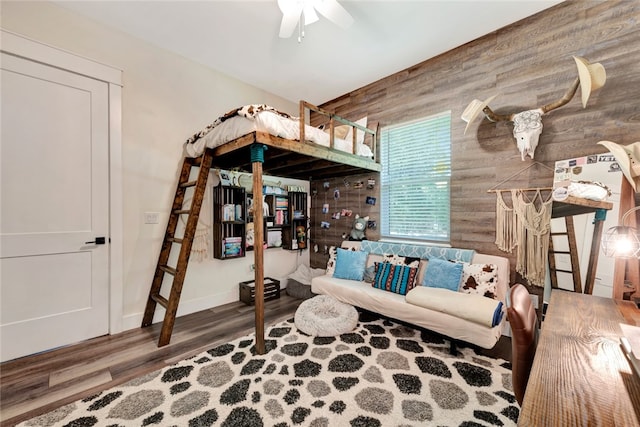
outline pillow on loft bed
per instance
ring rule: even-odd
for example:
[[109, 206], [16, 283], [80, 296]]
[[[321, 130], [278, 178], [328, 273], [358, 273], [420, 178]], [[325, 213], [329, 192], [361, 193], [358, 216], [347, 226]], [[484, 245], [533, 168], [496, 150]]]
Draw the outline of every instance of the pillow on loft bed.
[[[334, 133], [335, 137], [351, 142], [353, 137], [353, 127], [349, 125], [339, 125], [334, 127]], [[356, 139], [356, 144], [363, 144], [365, 136], [365, 132], [358, 129]], [[360, 126], [367, 127], [367, 118], [366, 116], [354, 122]], [[330, 133], [330, 128], [324, 124], [322, 128], [326, 133]]]
[[[334, 134], [336, 138], [345, 139], [347, 134], [351, 128], [350, 126], [346, 125], [342, 125], [338, 126], [334, 126]], [[330, 129], [326, 127], [325, 132], [330, 133]]]
[[[356, 144], [363, 144], [365, 136], [365, 132], [361, 130], [357, 129], [356, 140]], [[353, 126], [348, 126], [348, 131], [343, 139], [348, 141], [352, 141], [353, 135]], [[354, 122], [360, 126], [367, 127], [367, 116], [366, 116]]]

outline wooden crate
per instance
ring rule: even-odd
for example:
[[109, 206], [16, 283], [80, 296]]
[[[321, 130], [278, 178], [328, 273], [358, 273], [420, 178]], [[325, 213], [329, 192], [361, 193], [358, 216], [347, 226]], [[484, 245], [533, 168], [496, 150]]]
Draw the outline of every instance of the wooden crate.
[[[255, 285], [254, 280], [239, 282], [239, 295], [241, 301], [249, 305], [255, 305]], [[266, 301], [280, 298], [280, 281], [269, 277], [264, 277], [264, 300]]]

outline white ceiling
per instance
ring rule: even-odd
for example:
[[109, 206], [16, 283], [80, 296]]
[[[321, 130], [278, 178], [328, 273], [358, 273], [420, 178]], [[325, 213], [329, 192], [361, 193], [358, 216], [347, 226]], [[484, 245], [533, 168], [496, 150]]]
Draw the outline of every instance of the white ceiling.
[[281, 13], [275, 0], [249, 1], [238, 0], [178, 1], [77, 1], [53, 0], [58, 4], [234, 77], [240, 80], [295, 102], [303, 99], [315, 104], [320, 104], [447, 51], [561, 2], [561, 0], [474, 0], [372, 1], [340, 0], [341, 5], [354, 17], [355, 23], [347, 29], [342, 29], [321, 16], [320, 21], [308, 26], [302, 43], [297, 42], [297, 29], [291, 39], [278, 38]]

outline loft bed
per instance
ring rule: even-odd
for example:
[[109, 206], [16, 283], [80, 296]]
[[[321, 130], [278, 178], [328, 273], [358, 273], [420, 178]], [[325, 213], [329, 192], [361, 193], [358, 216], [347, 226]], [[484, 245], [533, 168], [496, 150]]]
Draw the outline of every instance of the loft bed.
[[[218, 119], [202, 131], [189, 138], [185, 144], [186, 156], [197, 157], [212, 149], [212, 167], [244, 171], [252, 174], [253, 197], [258, 200], [262, 199], [263, 174], [281, 177], [308, 180], [318, 180], [333, 177], [381, 171], [381, 166], [376, 160], [377, 131], [340, 117], [304, 101], [300, 101], [300, 114], [299, 119], [264, 105], [252, 105], [233, 110]], [[255, 284], [255, 347], [258, 354], [265, 353], [264, 332], [264, 280], [263, 247], [257, 244], [254, 248]], [[254, 213], [254, 237], [257, 242], [264, 241], [264, 225], [262, 209], [256, 209]], [[328, 126], [328, 131], [308, 125], [305, 121], [318, 114], [323, 125]], [[338, 130], [344, 131], [344, 127], [350, 128], [344, 139], [337, 136]]]
[[[229, 170], [236, 170], [252, 173], [251, 148], [255, 143], [267, 147], [264, 151], [263, 173], [280, 177], [307, 180], [318, 180], [333, 177], [381, 171], [381, 167], [377, 160], [377, 131], [324, 110], [305, 101], [300, 101], [300, 119], [264, 105], [252, 105], [233, 110], [222, 116], [202, 131], [189, 138], [185, 144], [185, 154], [190, 157], [198, 157], [207, 149], [213, 149], [213, 162], [212, 167]], [[325, 126], [324, 130], [305, 123], [312, 116]], [[338, 130], [343, 131], [345, 127], [350, 129], [345, 138], [338, 138]]]

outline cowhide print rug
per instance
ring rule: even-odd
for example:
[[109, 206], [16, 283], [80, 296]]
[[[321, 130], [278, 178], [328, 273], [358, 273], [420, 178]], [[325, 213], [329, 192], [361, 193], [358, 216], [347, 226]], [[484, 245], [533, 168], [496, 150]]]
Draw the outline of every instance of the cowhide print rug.
[[363, 313], [355, 330], [336, 337], [313, 338], [297, 330], [292, 319], [270, 327], [265, 333], [266, 355], [255, 355], [253, 336], [247, 336], [217, 347], [174, 365], [24, 422], [22, 426], [279, 426], [368, 426], [514, 426], [520, 412], [512, 392], [510, 366], [508, 362], [478, 355], [470, 348], [458, 348], [458, 356], [450, 356], [448, 343], [431, 334]]

